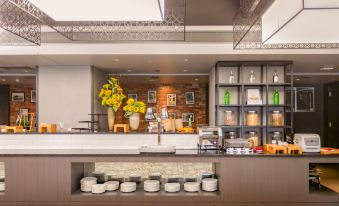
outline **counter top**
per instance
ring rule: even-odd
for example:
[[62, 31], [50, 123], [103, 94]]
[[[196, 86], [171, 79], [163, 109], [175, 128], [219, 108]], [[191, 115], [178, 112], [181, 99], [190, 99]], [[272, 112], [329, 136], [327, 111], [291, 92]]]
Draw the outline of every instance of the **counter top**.
[[297, 158], [308, 157], [339, 157], [339, 155], [323, 155], [319, 153], [304, 153], [301, 155], [295, 155], [273, 154], [266, 153], [262, 154], [234, 155], [228, 154], [222, 151], [202, 151], [195, 149], [177, 149], [175, 154], [155, 153], [139, 153], [139, 148], [114, 148], [110, 149], [0, 149], [0, 156], [31, 156], [29, 155], [37, 156], [41, 156], [45, 155], [50, 156], [122, 156], [145, 157], [293, 157]]

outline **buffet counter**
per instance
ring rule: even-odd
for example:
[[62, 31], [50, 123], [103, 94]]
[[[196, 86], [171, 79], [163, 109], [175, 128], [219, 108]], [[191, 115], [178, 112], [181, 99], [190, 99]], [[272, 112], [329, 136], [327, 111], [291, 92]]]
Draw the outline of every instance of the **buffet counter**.
[[[67, 205], [71, 206], [82, 205], [104, 206], [111, 205], [155, 205], [160, 206], [181, 205], [186, 206], [195, 205], [239, 205], [243, 206], [257, 204], [264, 205], [286, 205], [293, 204], [302, 206], [317, 205], [326, 206], [339, 205], [339, 195], [335, 192], [311, 192], [309, 188], [309, 167], [314, 164], [339, 165], [339, 155], [321, 155], [317, 153], [297, 155], [280, 155], [264, 154], [242, 155], [228, 155], [221, 152], [201, 151], [197, 150], [198, 136], [194, 134], [162, 134], [162, 145], [176, 145], [176, 153], [172, 154], [149, 153], [145, 154], [138, 154], [138, 148], [146, 144], [157, 145], [157, 134], [151, 134], [65, 134], [51, 135], [25, 134], [12, 135], [0, 135], [0, 162], [3, 166], [6, 187], [4, 192], [0, 193], [0, 205], [32, 205], [36, 206], [49, 205]], [[208, 165], [212, 165], [213, 171], [218, 179], [218, 190], [214, 192], [201, 191], [196, 193], [185, 192], [182, 188], [178, 193], [168, 193], [163, 190], [153, 193], [143, 191], [142, 186], [135, 193], [124, 193], [117, 191], [100, 194], [85, 193], [80, 191], [80, 179], [92, 173], [99, 164], [103, 168], [112, 167], [126, 171], [126, 165], [136, 166], [143, 164], [150, 170], [161, 170], [161, 164], [172, 164], [176, 168], [168, 168], [161, 171], [176, 173], [194, 172]], [[177, 168], [178, 164], [183, 166]]]

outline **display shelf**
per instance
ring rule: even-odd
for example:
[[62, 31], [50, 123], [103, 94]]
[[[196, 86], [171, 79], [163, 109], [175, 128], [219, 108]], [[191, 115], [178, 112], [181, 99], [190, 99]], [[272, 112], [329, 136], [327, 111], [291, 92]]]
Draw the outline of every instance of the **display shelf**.
[[215, 87], [238, 87], [243, 85], [239, 83], [229, 84], [231, 83], [219, 83], [215, 85], [217, 86]]
[[[216, 91], [216, 112], [215, 119], [216, 125], [220, 126], [224, 129], [229, 129], [233, 127], [226, 127], [219, 121], [223, 119], [224, 112], [219, 112], [230, 107], [230, 110], [237, 108], [238, 112], [236, 118], [240, 126], [232, 128], [239, 128], [240, 138], [244, 137], [244, 131], [253, 130], [257, 130], [259, 137], [259, 141], [263, 144], [269, 143], [269, 130], [280, 129], [285, 137], [285, 130], [293, 133], [293, 127], [289, 126], [288, 125], [292, 125], [293, 117], [293, 95], [289, 95], [292, 97], [286, 102], [286, 94], [293, 91], [289, 88], [293, 88], [293, 70], [291, 61], [254, 61], [249, 62], [245, 61], [233, 62], [222, 61], [216, 63], [215, 73]], [[260, 96], [263, 104], [249, 105], [246, 104], [247, 98], [247, 89], [251, 88], [258, 89], [260, 92]], [[282, 112], [283, 116], [283, 122], [287, 124], [287, 125], [278, 127], [269, 125], [271, 112], [273, 110], [278, 110]], [[260, 126], [246, 126], [246, 111], [253, 109], [257, 111], [259, 118]], [[224, 87], [237, 87], [234, 89], [230, 90], [232, 99], [234, 105], [223, 105], [219, 101], [225, 89]], [[273, 105], [273, 99], [274, 87], [277, 87], [280, 95], [280, 105]], [[227, 83], [232, 70], [237, 83], [233, 84]], [[280, 83], [273, 83], [273, 75], [277, 73]], [[253, 73], [254, 75], [254, 83], [249, 83], [249, 76]]]
[[240, 128], [243, 126], [237, 125], [233, 126], [225, 125], [218, 125], [222, 128], [227, 129], [228, 128], [229, 129]]
[[232, 107], [240, 107], [243, 105], [222, 105], [218, 104], [220, 105], [216, 105], [223, 108]]

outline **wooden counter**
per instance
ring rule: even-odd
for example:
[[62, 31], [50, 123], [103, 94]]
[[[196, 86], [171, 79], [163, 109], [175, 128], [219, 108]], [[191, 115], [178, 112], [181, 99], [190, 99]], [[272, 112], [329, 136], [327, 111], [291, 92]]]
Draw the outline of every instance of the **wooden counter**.
[[[74, 206], [81, 205], [105, 206], [110, 205], [183, 205], [187, 206], [192, 205], [196, 206], [201, 205], [265, 205], [269, 206], [280, 205], [308, 205], [335, 206], [339, 205], [339, 194], [310, 194], [308, 184], [308, 177], [309, 163], [339, 163], [339, 156], [304, 155], [300, 156], [286, 155], [261, 155], [246, 156], [212, 155], [164, 155], [104, 155], [64, 155], [60, 154], [48, 155], [0, 155], [0, 162], [5, 162], [6, 191], [0, 195], [0, 205], [38, 205], [70, 205]], [[84, 174], [84, 163], [92, 163], [95, 162], [208, 162], [217, 164], [216, 170], [219, 177], [219, 191], [215, 193], [201, 193], [191, 194], [183, 192], [172, 194], [161, 192], [152, 194], [141, 191], [133, 194], [109, 193], [98, 195], [80, 193], [77, 189], [78, 179]]]

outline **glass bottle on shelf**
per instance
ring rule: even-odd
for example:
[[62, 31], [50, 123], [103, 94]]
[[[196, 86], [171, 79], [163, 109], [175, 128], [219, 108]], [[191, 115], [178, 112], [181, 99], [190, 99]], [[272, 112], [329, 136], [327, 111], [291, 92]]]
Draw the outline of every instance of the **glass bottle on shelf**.
[[230, 98], [231, 95], [229, 90], [227, 89], [226, 88], [224, 95], [224, 105], [230, 105], [230, 100], [231, 96]]
[[274, 70], [273, 81], [274, 85], [275, 84], [279, 83], [279, 77], [276, 70], [275, 72]]
[[278, 89], [276, 88], [273, 94], [273, 105], [279, 105], [279, 95], [280, 97]]
[[250, 83], [254, 83], [255, 81], [255, 75], [253, 70], [252, 69], [249, 77], [249, 81]]
[[235, 82], [235, 78], [232, 70], [230, 71], [229, 82], [230, 84], [234, 84]]

